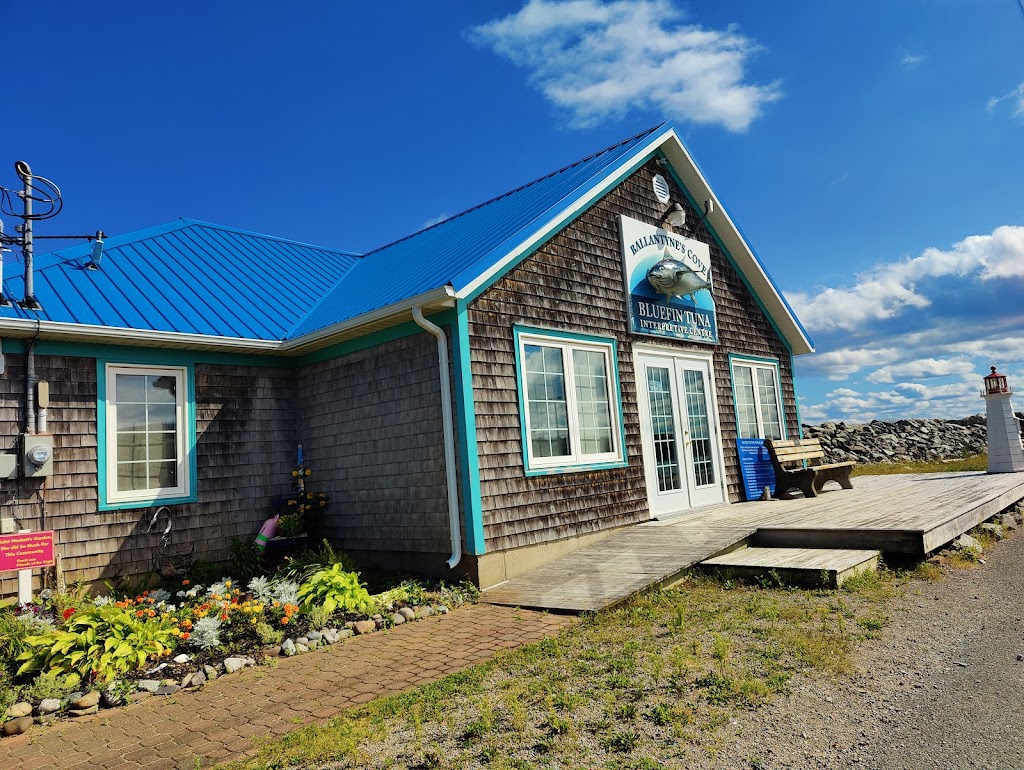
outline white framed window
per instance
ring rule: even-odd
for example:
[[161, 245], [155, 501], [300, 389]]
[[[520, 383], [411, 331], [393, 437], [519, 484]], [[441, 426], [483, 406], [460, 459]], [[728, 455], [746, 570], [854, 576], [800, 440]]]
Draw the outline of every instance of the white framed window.
[[518, 385], [520, 397], [526, 472], [623, 463], [621, 415], [614, 342], [574, 334], [517, 330]]
[[731, 363], [738, 438], [784, 439], [784, 430], [780, 394], [778, 367], [777, 362], [731, 359]]
[[188, 367], [142, 366], [106, 363], [105, 378], [105, 501], [107, 505], [154, 502], [190, 495], [189, 431], [187, 423]]

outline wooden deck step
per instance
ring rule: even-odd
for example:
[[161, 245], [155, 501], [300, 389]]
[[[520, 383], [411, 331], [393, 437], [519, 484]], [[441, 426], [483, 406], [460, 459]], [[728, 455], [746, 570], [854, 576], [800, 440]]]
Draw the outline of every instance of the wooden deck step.
[[879, 551], [871, 550], [800, 548], [779, 548], [747, 547], [703, 561], [700, 568], [722, 574], [730, 574], [738, 578], [773, 580], [776, 575], [783, 584], [788, 585], [837, 587], [852, 576], [877, 569]]

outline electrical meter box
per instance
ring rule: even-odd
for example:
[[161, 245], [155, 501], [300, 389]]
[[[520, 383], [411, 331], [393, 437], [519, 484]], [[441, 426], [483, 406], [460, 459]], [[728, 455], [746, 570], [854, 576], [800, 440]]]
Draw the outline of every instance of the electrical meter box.
[[25, 477], [37, 478], [48, 477], [53, 473], [53, 434], [23, 434], [23, 462], [22, 469]]

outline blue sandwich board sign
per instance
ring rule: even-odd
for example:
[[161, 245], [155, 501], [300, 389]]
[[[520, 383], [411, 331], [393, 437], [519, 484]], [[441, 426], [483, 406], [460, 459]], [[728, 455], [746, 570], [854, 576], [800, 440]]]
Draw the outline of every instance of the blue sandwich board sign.
[[620, 216], [620, 227], [622, 242], [624, 279], [628, 302], [631, 333], [717, 345], [718, 340], [709, 248], [707, 244], [625, 216]]
[[775, 491], [775, 477], [774, 470], [771, 464], [768, 451], [764, 446], [764, 439], [756, 438], [739, 438], [737, 442], [737, 450], [742, 478], [747, 501], [760, 499], [766, 486], [770, 488], [773, 495]]

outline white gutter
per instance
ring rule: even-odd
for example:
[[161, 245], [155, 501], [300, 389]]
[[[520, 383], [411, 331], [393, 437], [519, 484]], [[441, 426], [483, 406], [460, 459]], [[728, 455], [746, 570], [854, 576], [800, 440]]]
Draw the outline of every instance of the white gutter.
[[282, 353], [303, 348], [339, 334], [379, 321], [428, 305], [454, 307], [455, 292], [449, 284], [441, 287], [363, 314], [347, 320], [293, 339], [285, 340], [282, 344]]
[[412, 307], [412, 319], [421, 327], [435, 336], [437, 342], [445, 457], [447, 494], [452, 555], [446, 563], [449, 568], [453, 568], [460, 562], [462, 555], [460, 520], [457, 491], [456, 465], [451, 396], [451, 377], [448, 353], [448, 338], [441, 328], [424, 317], [419, 305]]

